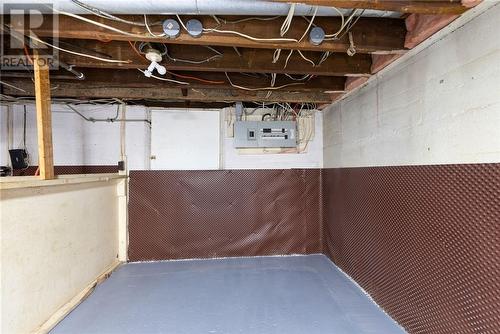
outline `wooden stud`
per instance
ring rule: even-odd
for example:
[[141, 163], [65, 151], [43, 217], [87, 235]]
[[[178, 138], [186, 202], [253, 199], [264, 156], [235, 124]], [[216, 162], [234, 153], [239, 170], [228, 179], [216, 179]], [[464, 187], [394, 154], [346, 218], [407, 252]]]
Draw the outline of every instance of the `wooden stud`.
[[38, 143], [39, 162], [40, 178], [46, 180], [54, 178], [53, 153], [52, 133], [51, 112], [49, 69], [46, 59], [43, 59], [35, 50], [34, 57], [34, 69], [35, 87], [36, 109], [37, 121]]

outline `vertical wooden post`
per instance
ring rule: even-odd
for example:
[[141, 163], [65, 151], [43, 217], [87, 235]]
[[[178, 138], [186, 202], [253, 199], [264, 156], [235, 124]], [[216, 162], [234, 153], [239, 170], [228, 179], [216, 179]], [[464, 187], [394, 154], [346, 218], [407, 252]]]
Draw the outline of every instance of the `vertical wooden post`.
[[52, 133], [51, 112], [50, 89], [49, 72], [49, 68], [46, 60], [40, 58], [38, 53], [35, 49], [34, 56], [34, 70], [35, 86], [36, 108], [37, 121], [38, 143], [40, 179], [54, 179], [53, 152]]

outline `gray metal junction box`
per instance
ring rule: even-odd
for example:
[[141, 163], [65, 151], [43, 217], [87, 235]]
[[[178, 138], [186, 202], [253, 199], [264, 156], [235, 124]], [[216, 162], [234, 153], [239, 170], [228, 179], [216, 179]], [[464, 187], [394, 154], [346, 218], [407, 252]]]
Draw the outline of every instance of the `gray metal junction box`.
[[296, 121], [236, 121], [234, 125], [234, 148], [253, 148], [257, 147], [264, 148], [294, 148], [297, 144], [297, 138]]

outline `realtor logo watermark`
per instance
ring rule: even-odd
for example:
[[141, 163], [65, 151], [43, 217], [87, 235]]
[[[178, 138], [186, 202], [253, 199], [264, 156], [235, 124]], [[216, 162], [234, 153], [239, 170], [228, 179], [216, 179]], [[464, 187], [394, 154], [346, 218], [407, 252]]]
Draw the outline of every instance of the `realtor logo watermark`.
[[[44, 3], [40, 2], [7, 1], [2, 3], [1, 24], [2, 28], [1, 41], [1, 61], [0, 70], [32, 70], [35, 59], [33, 56], [34, 51], [38, 54], [37, 60], [40, 65], [47, 65], [51, 69], [57, 69], [58, 50], [50, 45], [58, 47], [58, 40], [57, 36], [58, 26], [58, 15], [53, 15], [53, 4], [48, 2]], [[43, 36], [38, 36], [37, 29], [43, 29]]]

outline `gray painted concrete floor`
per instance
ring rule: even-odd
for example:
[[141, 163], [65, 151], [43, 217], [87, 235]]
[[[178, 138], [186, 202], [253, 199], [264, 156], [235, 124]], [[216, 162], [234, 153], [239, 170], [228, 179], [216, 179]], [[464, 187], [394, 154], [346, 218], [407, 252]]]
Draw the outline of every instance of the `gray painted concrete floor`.
[[297, 333], [357, 333], [405, 333], [402, 329], [374, 303], [324, 255], [263, 257], [133, 263], [123, 265], [108, 279], [96, 288], [92, 294], [51, 331], [52, 334], [67, 333], [173, 333], [177, 334], [214, 333], [257, 333], [261, 334], [280, 333], [288, 334]]

